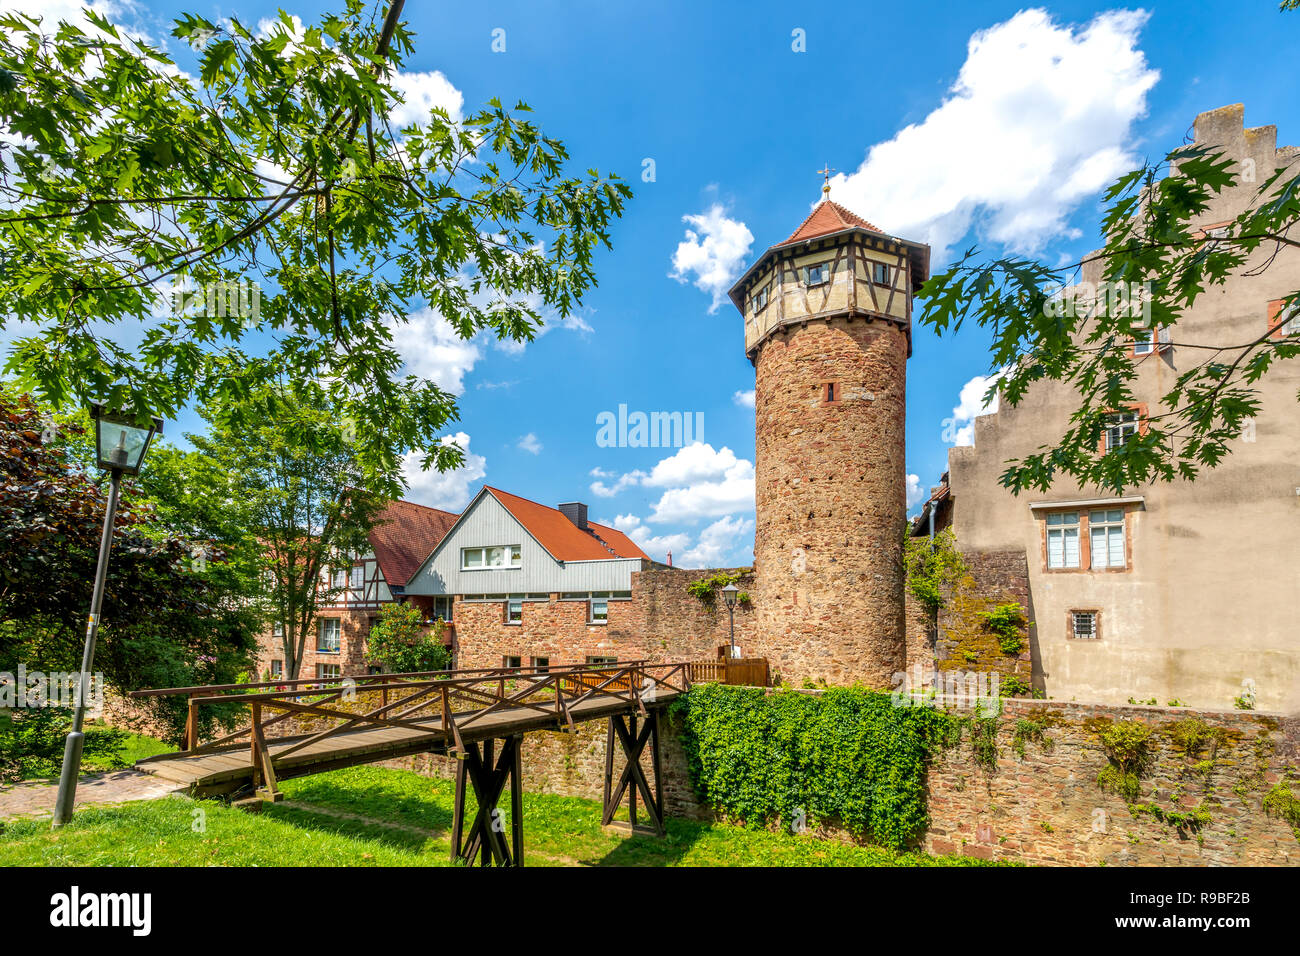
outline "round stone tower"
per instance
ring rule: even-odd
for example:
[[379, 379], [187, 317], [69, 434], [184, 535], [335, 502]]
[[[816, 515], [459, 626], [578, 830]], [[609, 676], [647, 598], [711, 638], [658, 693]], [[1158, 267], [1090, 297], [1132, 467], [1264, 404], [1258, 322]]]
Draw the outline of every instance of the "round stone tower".
[[753, 654], [766, 656], [787, 683], [810, 679], [888, 688], [906, 665], [901, 545], [906, 514], [905, 443], [906, 360], [910, 356], [912, 296], [928, 274], [929, 246], [892, 237], [829, 198], [827, 186], [822, 200], [790, 238], [768, 249], [735, 285], [729, 295], [745, 319], [745, 349], [756, 370], [756, 511], [754, 604], [757, 630]]

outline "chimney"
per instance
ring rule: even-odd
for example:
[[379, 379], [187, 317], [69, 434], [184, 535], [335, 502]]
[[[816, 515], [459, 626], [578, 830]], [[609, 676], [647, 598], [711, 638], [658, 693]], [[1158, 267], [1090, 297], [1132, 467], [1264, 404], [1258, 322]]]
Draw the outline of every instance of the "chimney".
[[588, 511], [586, 504], [575, 502], [563, 503], [558, 505], [558, 510], [577, 527], [585, 531], [588, 527], [587, 515]]
[[667, 564], [670, 568], [672, 565], [672, 552], [669, 550], [667, 553]]

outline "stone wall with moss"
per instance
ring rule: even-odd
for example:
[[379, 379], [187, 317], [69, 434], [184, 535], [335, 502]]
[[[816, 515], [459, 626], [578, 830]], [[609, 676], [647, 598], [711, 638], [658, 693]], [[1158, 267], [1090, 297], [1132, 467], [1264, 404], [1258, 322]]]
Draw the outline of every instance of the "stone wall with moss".
[[1300, 816], [1287, 794], [1300, 792], [1297, 752], [1300, 718], [1241, 711], [1196, 711], [1186, 708], [1122, 706], [1018, 700], [1006, 701], [989, 749], [963, 744], [940, 755], [929, 772], [930, 827], [924, 844], [928, 851], [1059, 865], [1300, 865]]

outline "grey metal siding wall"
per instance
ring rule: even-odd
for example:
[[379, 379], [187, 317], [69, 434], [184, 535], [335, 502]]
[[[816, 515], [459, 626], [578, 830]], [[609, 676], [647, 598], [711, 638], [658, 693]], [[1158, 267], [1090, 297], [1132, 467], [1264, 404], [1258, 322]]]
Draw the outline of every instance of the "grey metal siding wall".
[[[404, 592], [409, 595], [432, 595], [498, 593], [538, 593], [631, 590], [631, 572], [641, 570], [642, 559], [612, 558], [608, 560], [561, 563], [556, 561], [490, 493], [478, 499], [451, 534], [442, 542], [432, 561], [417, 573]], [[460, 570], [462, 548], [520, 544], [522, 551], [522, 567], [515, 569]]]

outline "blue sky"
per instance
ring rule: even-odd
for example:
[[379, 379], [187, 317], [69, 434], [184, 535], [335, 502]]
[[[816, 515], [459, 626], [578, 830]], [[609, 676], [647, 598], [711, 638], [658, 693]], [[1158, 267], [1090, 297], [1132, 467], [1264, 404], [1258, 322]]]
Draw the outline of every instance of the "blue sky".
[[[742, 401], [755, 379], [742, 347], [742, 321], [720, 292], [766, 247], [787, 237], [819, 196], [823, 163], [838, 169], [832, 197], [888, 231], [933, 244], [936, 265], [975, 242], [991, 254], [1013, 249], [1064, 262], [1095, 246], [1099, 192], [1110, 178], [1182, 142], [1197, 112], [1244, 101], [1247, 125], [1277, 124], [1280, 144], [1300, 142], [1300, 111], [1292, 65], [1300, 61], [1300, 14], [1280, 14], [1274, 0], [1111, 7], [1069, 2], [1036, 8], [1002, 3], [841, 5], [799, 9], [787, 3], [436, 3], [408, 0], [405, 15], [415, 32], [415, 54], [406, 62], [411, 96], [471, 110], [493, 96], [527, 101], [548, 133], [564, 139], [578, 167], [619, 172], [636, 193], [598, 265], [600, 283], [579, 316], [521, 349], [443, 340], [438, 318], [418, 311], [409, 329], [411, 368], [461, 392], [458, 432], [470, 455], [460, 474], [412, 474], [411, 499], [457, 511], [485, 481], [546, 503], [583, 499], [595, 519], [617, 522], [659, 560], [669, 548], [687, 565], [745, 564], [752, 559], [753, 410]], [[908, 373], [907, 471], [926, 489], [945, 468], [947, 449], [979, 406], [980, 376], [989, 372], [985, 339], [974, 328], [942, 341], [918, 327]], [[631, 410], [704, 413], [703, 445], [684, 450], [598, 447], [596, 417], [623, 404]], [[198, 2], [108, 5], [116, 18], [163, 37], [167, 18], [182, 11], [254, 22], [275, 15], [275, 4]], [[0, 5], [57, 14], [67, 1], [0, 0]], [[285, 8], [308, 22], [327, 6], [306, 3]], [[505, 52], [493, 52], [494, 30], [504, 30]], [[184, 418], [172, 433], [200, 424]]]

